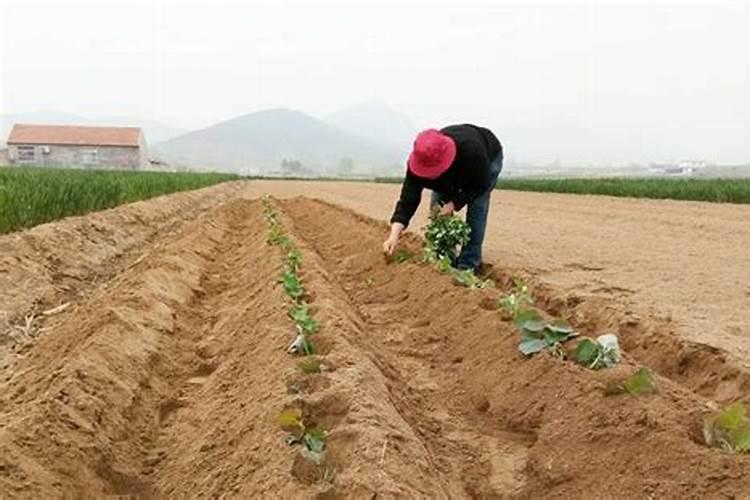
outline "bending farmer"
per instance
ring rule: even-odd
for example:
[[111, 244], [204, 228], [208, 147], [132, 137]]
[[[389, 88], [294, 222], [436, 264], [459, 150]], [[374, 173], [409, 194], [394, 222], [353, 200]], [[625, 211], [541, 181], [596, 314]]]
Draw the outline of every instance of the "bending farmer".
[[391, 219], [391, 233], [382, 246], [386, 254], [392, 254], [398, 243], [401, 234], [408, 225], [420, 202], [423, 188], [432, 189], [431, 207], [439, 206], [441, 215], [450, 215], [468, 205], [466, 220], [471, 229], [470, 240], [463, 248], [454, 266], [460, 269], [478, 270], [481, 263], [483, 243], [489, 208], [490, 196], [502, 169], [503, 153], [499, 139], [488, 129], [468, 124], [445, 127], [441, 130], [429, 129], [418, 134], [407, 163], [408, 167], [400, 196]]

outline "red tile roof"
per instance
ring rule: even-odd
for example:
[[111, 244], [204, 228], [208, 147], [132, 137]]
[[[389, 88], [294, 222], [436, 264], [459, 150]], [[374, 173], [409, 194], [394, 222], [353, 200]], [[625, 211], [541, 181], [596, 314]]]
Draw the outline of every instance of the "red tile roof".
[[123, 146], [138, 147], [141, 129], [134, 127], [113, 127], [79, 126], [40, 125], [22, 124], [15, 124], [7, 140], [7, 144], [43, 144], [66, 145], [99, 146]]

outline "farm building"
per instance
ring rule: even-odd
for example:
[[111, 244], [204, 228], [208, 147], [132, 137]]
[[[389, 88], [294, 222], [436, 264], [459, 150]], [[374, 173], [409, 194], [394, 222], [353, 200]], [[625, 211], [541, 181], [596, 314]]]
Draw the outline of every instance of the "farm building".
[[146, 165], [146, 144], [141, 128], [127, 127], [72, 126], [16, 124], [12, 129], [7, 140], [8, 150], [8, 161], [11, 166], [26, 166], [117, 169], [139, 169]]

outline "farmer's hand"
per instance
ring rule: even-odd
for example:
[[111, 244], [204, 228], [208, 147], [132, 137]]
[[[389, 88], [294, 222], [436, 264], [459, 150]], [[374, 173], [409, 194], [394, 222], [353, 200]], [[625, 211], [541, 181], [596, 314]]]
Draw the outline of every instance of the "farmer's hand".
[[453, 214], [455, 210], [455, 206], [453, 202], [449, 201], [441, 207], [440, 212], [439, 212], [441, 216], [448, 216], [453, 215]]
[[386, 241], [383, 244], [383, 250], [386, 255], [392, 255], [397, 245], [400, 238], [401, 233], [404, 229], [404, 225], [400, 223], [396, 222], [392, 224], [390, 234]]

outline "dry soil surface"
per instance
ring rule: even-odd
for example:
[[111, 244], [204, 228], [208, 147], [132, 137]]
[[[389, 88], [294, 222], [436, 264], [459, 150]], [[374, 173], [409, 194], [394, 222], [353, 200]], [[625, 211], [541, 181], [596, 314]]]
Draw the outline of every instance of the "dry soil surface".
[[[730, 400], [748, 401], [750, 380], [736, 348], [748, 336], [745, 322], [732, 335], [702, 338], [693, 309], [700, 307], [710, 323], [725, 329], [749, 314], [739, 306], [729, 318], [715, 308], [725, 290], [712, 289], [712, 299], [689, 306], [683, 289], [661, 295], [666, 305], [644, 299], [665, 286], [646, 271], [639, 271], [649, 286], [637, 283], [633, 262], [646, 264], [665, 281], [669, 275], [708, 291], [686, 264], [699, 246], [704, 270], [721, 272], [721, 260], [749, 234], [730, 208], [688, 204], [685, 215], [668, 203], [662, 211], [621, 200], [497, 193], [487, 253], [499, 289], [468, 290], [419, 262], [387, 263], [379, 250], [395, 188], [387, 186], [310, 183], [232, 183], [70, 219], [0, 238], [5, 357], [0, 368], [0, 498], [99, 498], [111, 495], [152, 498], [750, 498], [750, 458], [706, 447], [702, 437], [702, 418]], [[626, 357], [615, 369], [592, 371], [545, 354], [526, 359], [518, 354], [515, 328], [494, 306], [514, 275], [521, 273], [531, 278], [538, 307], [551, 315], [566, 316], [583, 335], [619, 332]], [[309, 305], [322, 326], [315, 338], [323, 373], [304, 375], [286, 349], [294, 331], [279, 278], [283, 259], [281, 248], [268, 245], [259, 194], [272, 193], [284, 229], [303, 254], [301, 275]], [[287, 434], [274, 420], [281, 410], [301, 408], [306, 422], [328, 431], [326, 460], [317, 465], [284, 441]], [[644, 365], [654, 369], [658, 392], [647, 397], [604, 396], [604, 386]], [[680, 224], [696, 227], [715, 221], [689, 249], [676, 250]], [[731, 279], [742, 279], [747, 257], [737, 247]], [[666, 256], [649, 261], [668, 248], [683, 262], [682, 274]], [[671, 209], [679, 223], [675, 227], [662, 220]], [[404, 243], [416, 252], [420, 242], [411, 236]], [[646, 236], [650, 224], [668, 235]]]
[[[589, 298], [596, 297], [615, 305], [620, 312], [666, 319], [674, 331], [687, 340], [714, 346], [736, 355], [734, 359], [750, 367], [750, 205], [720, 204], [664, 200], [649, 200], [596, 196], [496, 191], [493, 195], [483, 259], [501, 271], [527, 276], [558, 291]], [[265, 181], [252, 184], [251, 192], [258, 195], [269, 192], [279, 197], [304, 196], [326, 200], [379, 220], [389, 220], [400, 189], [398, 185], [328, 182], [283, 182]], [[411, 229], [419, 234], [426, 221], [429, 191], [425, 191], [422, 204]]]

